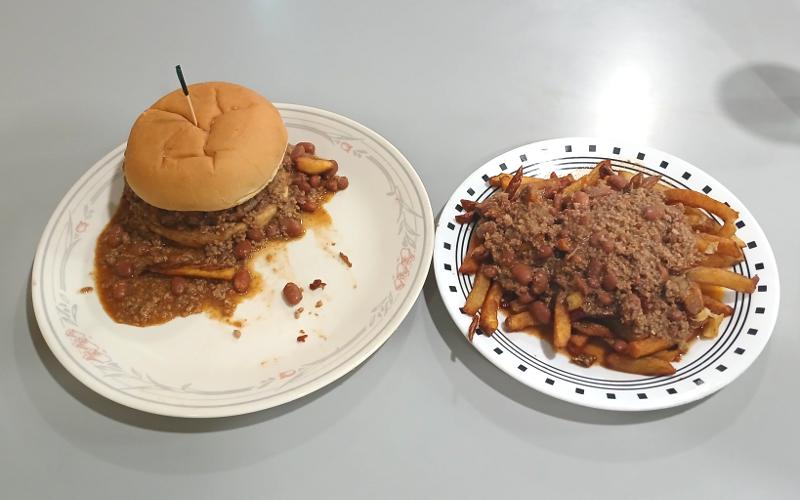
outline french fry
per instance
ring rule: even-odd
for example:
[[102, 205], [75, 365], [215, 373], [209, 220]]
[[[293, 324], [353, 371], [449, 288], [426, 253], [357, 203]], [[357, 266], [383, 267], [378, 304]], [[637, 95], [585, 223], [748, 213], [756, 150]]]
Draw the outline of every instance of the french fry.
[[712, 313], [717, 314], [724, 316], [731, 316], [733, 313], [733, 308], [730, 306], [712, 297], [707, 295], [703, 295], [703, 300], [704, 306], [708, 308]]
[[468, 329], [468, 340], [471, 344], [473, 342], [474, 336], [478, 326], [479, 320], [479, 314], [475, 314], [472, 319]]
[[570, 336], [569, 345], [579, 348], [583, 348], [587, 344], [589, 337], [585, 335], [575, 333]]
[[700, 335], [701, 337], [707, 339], [715, 338], [719, 332], [719, 328], [724, 317], [722, 314], [717, 314], [711, 313], [706, 321], [703, 326]]
[[609, 168], [611, 164], [610, 160], [607, 159], [600, 162], [587, 174], [581, 177], [563, 189], [562, 193], [566, 196], [571, 195], [589, 186], [597, 183], [600, 178], [601, 171], [605, 168]]
[[577, 321], [572, 324], [572, 328], [576, 331], [584, 335], [595, 337], [613, 338], [613, 333], [609, 328], [604, 325], [587, 321]]
[[650, 336], [646, 338], [629, 341], [624, 353], [633, 358], [641, 358], [669, 348], [675, 343], [663, 338]]
[[723, 255], [715, 254], [705, 256], [702, 260], [698, 262], [698, 265], [705, 267], [718, 268], [729, 268], [743, 261], [743, 257], [734, 257]]
[[512, 177], [507, 186], [504, 187], [504, 190], [508, 195], [512, 200], [521, 186], [522, 179], [523, 175], [523, 170], [521, 165]]
[[696, 231], [704, 233], [717, 235], [722, 227], [719, 223], [700, 210], [693, 207], [684, 206], [684, 213], [687, 220], [691, 227]]
[[700, 284], [702, 294], [720, 301], [722, 300], [725, 294], [725, 288], [719, 286], [706, 284]]
[[569, 340], [571, 333], [571, 323], [568, 310], [562, 296], [559, 295], [554, 308], [553, 323], [553, 343], [556, 348], [562, 348], [566, 346]]
[[572, 292], [566, 295], [566, 301], [567, 307], [569, 311], [573, 311], [582, 308], [584, 298], [582, 293], [575, 291], [577, 292]]
[[[500, 174], [490, 178], [488, 182], [491, 186], [498, 187], [504, 190], [507, 188], [513, 176], [509, 174]], [[537, 178], [533, 177], [522, 177], [521, 182], [522, 186], [528, 185], [541, 186], [547, 185], [548, 179]]]
[[666, 349], [652, 354], [651, 356], [668, 362], [673, 362], [677, 360], [681, 354], [679, 349], [675, 348], [676, 349]]
[[170, 276], [174, 276], [211, 279], [224, 280], [232, 280], [236, 272], [236, 268], [232, 267], [213, 269], [209, 269], [200, 267], [188, 266], [183, 266], [172, 268], [148, 268], [149, 271], [160, 274]]
[[677, 203], [681, 203], [688, 206], [705, 210], [718, 216], [723, 219], [724, 223], [723, 227], [717, 232], [721, 236], [731, 236], [736, 232], [735, 222], [739, 215], [738, 212], [724, 204], [702, 193], [686, 189], [668, 189], [664, 191], [665, 198], [668, 202]]
[[531, 314], [526, 311], [508, 315], [507, 316], [504, 322], [505, 330], [512, 332], [520, 331], [533, 326], [537, 323], [536, 322]]
[[595, 357], [595, 358], [600, 364], [604, 364], [606, 355], [610, 351], [607, 345], [601, 342], [591, 339], [582, 347], [582, 352], [587, 355]]
[[635, 374], [653, 376], [670, 375], [675, 373], [675, 368], [667, 361], [652, 356], [635, 359], [614, 353], [608, 353], [605, 358], [605, 365], [609, 368], [619, 371]]
[[477, 273], [480, 266], [479, 262], [474, 256], [475, 249], [478, 245], [477, 238], [473, 235], [469, 242], [467, 251], [464, 259], [459, 267], [459, 272], [463, 274], [470, 275]]
[[468, 295], [465, 305], [461, 310], [466, 314], [472, 316], [480, 310], [491, 284], [491, 280], [487, 277], [479, 270], [474, 280], [473, 287]]
[[697, 248], [702, 252], [708, 254], [714, 254], [740, 258], [742, 255], [742, 251], [738, 244], [738, 242], [731, 238], [722, 237], [717, 235], [704, 233], [699, 233], [697, 236]]
[[483, 333], [490, 336], [497, 330], [498, 324], [498, 317], [497, 315], [502, 294], [502, 286], [497, 282], [493, 282], [488, 291], [482, 305], [481, 310], [479, 325]]
[[217, 242], [230, 240], [238, 233], [243, 233], [248, 227], [243, 223], [235, 223], [227, 227], [219, 233], [205, 232], [200, 229], [175, 229], [164, 226], [160, 223], [154, 220], [148, 220], [146, 223], [148, 229], [158, 235], [186, 247], [195, 248], [201, 248], [207, 245]]
[[728, 270], [718, 268], [701, 266], [690, 269], [687, 273], [687, 277], [691, 280], [699, 284], [716, 285], [732, 290], [747, 293], [754, 293], [758, 280], [758, 276], [750, 278], [744, 276]]

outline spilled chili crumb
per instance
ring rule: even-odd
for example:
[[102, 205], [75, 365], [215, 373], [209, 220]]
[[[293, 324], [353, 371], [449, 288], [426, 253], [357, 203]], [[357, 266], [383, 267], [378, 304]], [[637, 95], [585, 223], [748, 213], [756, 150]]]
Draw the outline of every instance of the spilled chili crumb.
[[315, 290], [320, 288], [324, 289], [326, 285], [327, 284], [320, 279], [315, 279], [309, 286], [310, 291], [311, 290]]
[[303, 343], [307, 340], [305, 339], [309, 336], [306, 334], [300, 334], [302, 335], [298, 335], [296, 340], [300, 343]]
[[294, 311], [294, 315], [295, 319], [299, 319], [299, 318], [304, 310], [304, 308], [303, 307], [299, 307]]
[[240, 330], [236, 329], [234, 330], [233, 331], [233, 337], [237, 339], [241, 337], [242, 332]]
[[351, 268], [353, 264], [351, 262], [347, 255], [342, 252], [339, 252], [339, 256], [340, 258], [345, 264], [349, 268]]
[[321, 300], [319, 300], [315, 303], [315, 307], [318, 308], [322, 307], [323, 305], [323, 301]]
[[83, 294], [87, 294], [92, 292], [94, 289], [93, 287], [89, 286], [85, 287], [84, 287], [79, 290], [79, 293]]

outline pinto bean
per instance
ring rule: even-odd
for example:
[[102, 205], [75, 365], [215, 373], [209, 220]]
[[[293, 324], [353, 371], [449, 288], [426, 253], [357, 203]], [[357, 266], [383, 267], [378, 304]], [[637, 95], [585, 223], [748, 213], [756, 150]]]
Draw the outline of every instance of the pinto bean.
[[284, 298], [288, 304], [293, 306], [297, 304], [301, 301], [303, 297], [302, 290], [296, 284], [292, 282], [288, 282], [283, 289], [283, 294]]
[[251, 282], [251, 278], [250, 274], [248, 270], [243, 268], [239, 270], [234, 274], [233, 281], [233, 287], [236, 292], [241, 293], [246, 293], [248, 290]]
[[537, 322], [544, 324], [550, 323], [551, 313], [549, 309], [546, 304], [542, 301], [534, 301], [529, 308], [531, 314]]
[[528, 285], [533, 279], [533, 271], [529, 265], [522, 263], [517, 263], [511, 266], [511, 273], [513, 277], [519, 284], [524, 285]]

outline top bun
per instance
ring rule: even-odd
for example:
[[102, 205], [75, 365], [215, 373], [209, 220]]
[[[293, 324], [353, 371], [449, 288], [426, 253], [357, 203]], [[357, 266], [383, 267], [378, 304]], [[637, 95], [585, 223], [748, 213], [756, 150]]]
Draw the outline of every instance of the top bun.
[[125, 177], [132, 190], [147, 203], [162, 209], [178, 211], [217, 211], [235, 206], [253, 197], [271, 181], [280, 167], [286, 150], [288, 137], [282, 118], [270, 101], [254, 91], [236, 84], [221, 82], [208, 82], [190, 85], [189, 92], [198, 122], [195, 127], [186, 98], [180, 89], [165, 95], [139, 116], [130, 132], [124, 162]]

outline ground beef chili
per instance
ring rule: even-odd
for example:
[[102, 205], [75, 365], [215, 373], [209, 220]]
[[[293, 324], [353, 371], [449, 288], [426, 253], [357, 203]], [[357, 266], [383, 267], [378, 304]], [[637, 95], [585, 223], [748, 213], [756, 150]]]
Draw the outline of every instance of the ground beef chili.
[[632, 183], [622, 176], [612, 174], [605, 177], [596, 184], [569, 196], [563, 196], [559, 189], [530, 189], [523, 186], [513, 199], [504, 192], [499, 192], [475, 207], [481, 218], [475, 230], [478, 243], [487, 254], [481, 272], [498, 281], [510, 298], [529, 304], [530, 313], [541, 321], [549, 321], [555, 296], [559, 293], [581, 292], [584, 304], [574, 314], [612, 323], [628, 339], [656, 336], [683, 343], [693, 335], [689, 318], [697, 313], [696, 295], [684, 273], [701, 259], [695, 247], [695, 237], [680, 205], [666, 205], [662, 192], [652, 188], [655, 180]]
[[[206, 311], [226, 317], [231, 315], [240, 299], [254, 290], [256, 279], [247, 268], [247, 263], [255, 251], [272, 241], [299, 238], [305, 233], [303, 215], [318, 212], [336, 191], [347, 187], [349, 181], [333, 172], [326, 172], [326, 178], [304, 174], [295, 167], [290, 146], [272, 182], [254, 197], [235, 207], [217, 212], [181, 212], [162, 210], [147, 204], [125, 185], [120, 206], [98, 239], [95, 257], [96, 288], [106, 311], [117, 322], [140, 326], [159, 324], [174, 318]], [[170, 269], [188, 266], [211, 270], [228, 269], [235, 270], [228, 280], [165, 275]]]

